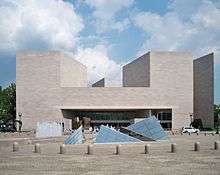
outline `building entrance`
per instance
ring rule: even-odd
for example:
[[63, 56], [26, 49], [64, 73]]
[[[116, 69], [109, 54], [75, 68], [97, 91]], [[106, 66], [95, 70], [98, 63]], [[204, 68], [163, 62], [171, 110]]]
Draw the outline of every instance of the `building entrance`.
[[131, 119], [135, 116], [135, 112], [129, 111], [121, 111], [113, 112], [115, 111], [105, 112], [107, 111], [102, 112], [100, 111], [96, 112], [92, 111], [93, 112], [75, 112], [75, 116], [78, 116], [82, 122], [83, 127], [86, 129], [90, 127], [96, 128], [100, 126], [101, 125], [108, 125], [117, 128], [119, 128], [123, 126], [125, 127], [131, 124], [133, 120]]
[[160, 122], [161, 126], [166, 130], [172, 130], [172, 109], [165, 109], [159, 110], [161, 109], [154, 109], [156, 110], [152, 110], [152, 115], [156, 116], [156, 117]]
[[65, 118], [72, 119], [72, 129], [76, 129], [79, 125], [83, 125], [84, 129], [89, 129], [89, 127], [97, 128], [101, 125], [106, 125], [111, 126], [115, 128], [126, 127], [132, 124], [136, 121], [138, 121], [148, 116], [154, 115], [160, 122], [163, 128], [167, 130], [171, 130], [172, 128], [172, 109], [147, 109], [145, 110], [135, 110], [119, 111], [121, 110], [113, 111], [91, 111], [67, 110], [63, 110], [63, 114]]

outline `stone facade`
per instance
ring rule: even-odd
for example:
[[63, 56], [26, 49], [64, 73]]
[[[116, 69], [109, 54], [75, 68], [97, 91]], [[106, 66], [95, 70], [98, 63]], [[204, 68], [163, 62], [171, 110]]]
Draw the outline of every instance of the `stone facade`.
[[64, 118], [73, 118], [72, 113], [66, 110], [103, 110], [101, 111], [134, 110], [139, 111], [138, 114], [145, 114], [148, 109], [172, 109], [172, 128], [177, 129], [190, 124], [190, 116], [193, 112], [193, 60], [191, 55], [187, 53], [165, 52], [150, 52], [146, 54], [138, 59], [123, 67], [123, 83], [124, 87], [87, 87], [86, 80], [86, 68], [78, 62], [58, 52], [38, 53], [24, 53], [17, 53], [17, 113], [20, 112], [23, 114], [22, 118], [24, 129], [35, 129], [37, 121], [48, 121], [65, 122], [66, 129], [72, 126], [70, 120]]
[[195, 60], [193, 65], [194, 67], [194, 117], [197, 119], [201, 119], [203, 124], [203, 127], [208, 127], [206, 128], [213, 127], [214, 125], [214, 105], [213, 107], [214, 101], [214, 54], [212, 53], [199, 58]]
[[135, 60], [128, 64], [123, 67], [123, 86], [126, 87], [149, 87], [150, 85], [150, 53], [147, 53]]
[[61, 58], [60, 59], [60, 86], [63, 87], [86, 87], [87, 85], [87, 70], [86, 66], [83, 65], [77, 61], [73, 59], [71, 59], [65, 55], [61, 54], [60, 53]]
[[[62, 106], [59, 108], [72, 109], [101, 109], [105, 110], [112, 109], [110, 110], [129, 109], [172, 109], [173, 120], [172, 118], [173, 125], [173, 129], [177, 129], [190, 124], [190, 116], [193, 112], [193, 60], [191, 55], [186, 53], [160, 52], [152, 52], [148, 53], [150, 57], [150, 87], [117, 87], [95, 88], [62, 88]], [[144, 70], [138, 70], [143, 72], [144, 75]], [[145, 69], [144, 65], [142, 68]]]
[[74, 60], [67, 57], [59, 52], [36, 53], [34, 52], [19, 52], [16, 57], [16, 106], [17, 114], [22, 112], [23, 129], [35, 129], [38, 121], [47, 121], [66, 122], [62, 114], [61, 110], [55, 107], [60, 104], [61, 98], [61, 87], [77, 87], [86, 86], [86, 67]]

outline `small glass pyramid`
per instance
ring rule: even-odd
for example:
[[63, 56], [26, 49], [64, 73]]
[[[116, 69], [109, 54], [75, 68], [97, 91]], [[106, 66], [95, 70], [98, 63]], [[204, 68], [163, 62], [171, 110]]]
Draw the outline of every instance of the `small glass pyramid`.
[[82, 126], [81, 126], [71, 134], [64, 142], [66, 144], [82, 144], [83, 142], [83, 137]]
[[95, 143], [115, 143], [120, 142], [118, 143], [123, 142], [140, 142], [140, 140], [136, 138], [132, 137], [118, 131], [116, 131], [116, 130], [103, 125], [101, 125], [100, 130], [97, 135], [96, 138]]
[[152, 140], [164, 140], [169, 138], [164, 130], [161, 126], [159, 122], [156, 118], [155, 116], [151, 116], [139, 122], [133, 124], [129, 126], [128, 127], [127, 129], [134, 132], [144, 136], [144, 137], [148, 138]]

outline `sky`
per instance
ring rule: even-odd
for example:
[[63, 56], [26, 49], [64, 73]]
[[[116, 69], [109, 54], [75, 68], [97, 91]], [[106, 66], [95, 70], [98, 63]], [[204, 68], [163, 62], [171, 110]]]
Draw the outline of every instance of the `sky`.
[[220, 0], [24, 0], [0, 0], [0, 85], [4, 87], [15, 81], [15, 60], [16, 52], [23, 50], [30, 50], [41, 51], [56, 50], [63, 51], [82, 63], [87, 66], [89, 85], [105, 76], [107, 85], [112, 86], [121, 86], [121, 66], [149, 51], [182, 51], [191, 52], [194, 58], [200, 57], [209, 53], [214, 52], [215, 58], [215, 103], [220, 103]]

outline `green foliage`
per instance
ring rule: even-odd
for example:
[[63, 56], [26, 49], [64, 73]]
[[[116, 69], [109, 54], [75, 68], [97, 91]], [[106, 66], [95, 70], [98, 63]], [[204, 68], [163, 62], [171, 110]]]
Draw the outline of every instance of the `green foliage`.
[[214, 114], [216, 115], [220, 114], [220, 104], [218, 105], [215, 104], [214, 107]]
[[214, 122], [216, 127], [218, 123], [218, 115], [220, 115], [220, 104], [218, 105], [215, 104], [214, 107]]
[[15, 119], [16, 117], [16, 86], [13, 82], [12, 84], [7, 87], [8, 88], [2, 89], [2, 87], [0, 87], [0, 119], [6, 119], [13, 116]]

